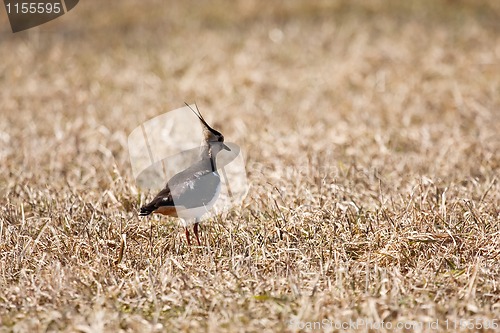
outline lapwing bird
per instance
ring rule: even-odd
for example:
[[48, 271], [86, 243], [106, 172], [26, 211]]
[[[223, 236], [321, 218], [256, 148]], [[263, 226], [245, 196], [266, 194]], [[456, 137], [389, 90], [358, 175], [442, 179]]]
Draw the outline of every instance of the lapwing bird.
[[160, 191], [150, 203], [141, 207], [139, 216], [145, 216], [155, 213], [180, 218], [185, 229], [186, 237], [188, 245], [191, 245], [188, 227], [194, 223], [193, 229], [198, 245], [201, 245], [198, 232], [198, 226], [200, 222], [200, 218], [212, 208], [218, 198], [220, 191], [220, 177], [216, 165], [216, 158], [218, 153], [222, 150], [231, 150], [228, 146], [224, 144], [224, 138], [222, 134], [209, 126], [197, 108], [197, 112], [186, 103], [185, 104], [189, 107], [202, 123], [204, 140], [200, 149], [200, 153], [199, 160], [184, 170], [174, 175], [167, 183], [164, 189]]

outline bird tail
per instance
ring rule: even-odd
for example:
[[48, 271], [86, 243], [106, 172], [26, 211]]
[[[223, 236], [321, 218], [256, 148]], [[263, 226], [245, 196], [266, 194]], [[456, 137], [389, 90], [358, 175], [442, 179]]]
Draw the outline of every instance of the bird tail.
[[151, 214], [155, 209], [154, 205], [148, 204], [150, 205], [146, 205], [140, 208], [139, 216], [147, 216]]

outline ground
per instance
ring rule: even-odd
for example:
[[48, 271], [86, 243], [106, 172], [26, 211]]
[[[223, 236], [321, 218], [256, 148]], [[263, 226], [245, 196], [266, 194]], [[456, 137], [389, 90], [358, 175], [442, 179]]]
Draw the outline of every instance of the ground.
[[[41, 332], [251, 331], [256, 332], [301, 331], [405, 331], [457, 331], [498, 331], [500, 323], [500, 5], [499, 1], [347, 1], [187, 1], [172, 3], [127, 0], [114, 3], [81, 1], [71, 12], [40, 27], [12, 35], [4, 10], [0, 10], [0, 191], [0, 331]], [[155, 195], [138, 187], [132, 174], [126, 139], [132, 130], [148, 119], [183, 106], [183, 102], [196, 102], [209, 122], [243, 150], [250, 190], [242, 204], [202, 225], [203, 246], [188, 246], [175, 218], [138, 218], [138, 208]]]

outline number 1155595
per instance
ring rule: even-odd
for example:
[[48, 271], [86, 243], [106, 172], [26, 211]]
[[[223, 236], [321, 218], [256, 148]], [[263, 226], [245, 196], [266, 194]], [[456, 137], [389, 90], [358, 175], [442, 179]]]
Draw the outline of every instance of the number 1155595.
[[9, 14], [58, 14], [62, 12], [62, 7], [60, 2], [53, 2], [55, 3], [47, 2], [38, 2], [40, 3], [32, 2], [18, 2], [14, 3], [6, 3], [6, 7], [8, 15]]

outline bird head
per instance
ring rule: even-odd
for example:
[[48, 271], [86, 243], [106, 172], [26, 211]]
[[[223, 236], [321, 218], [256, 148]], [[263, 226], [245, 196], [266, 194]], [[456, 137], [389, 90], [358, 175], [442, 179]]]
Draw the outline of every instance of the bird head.
[[196, 112], [189, 104], [185, 103], [193, 112], [198, 118], [202, 124], [205, 143], [210, 147], [217, 152], [223, 150], [223, 149], [228, 151], [232, 150], [224, 143], [224, 136], [218, 131], [214, 129], [206, 122], [195, 104], [196, 108]]

